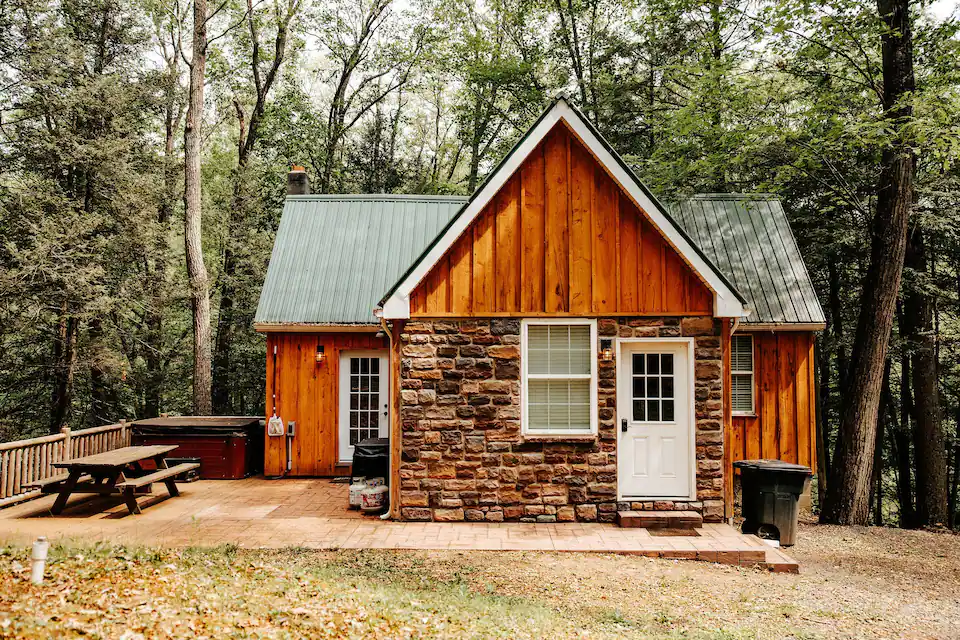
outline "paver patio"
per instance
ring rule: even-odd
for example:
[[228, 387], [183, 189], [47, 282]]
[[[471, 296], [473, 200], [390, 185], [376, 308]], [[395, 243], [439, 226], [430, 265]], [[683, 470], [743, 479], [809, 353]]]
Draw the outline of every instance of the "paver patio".
[[776, 571], [798, 571], [798, 564], [781, 551], [773, 549], [754, 536], [742, 534], [727, 524], [705, 524], [697, 536], [655, 536], [645, 529], [624, 529], [608, 523], [487, 523], [393, 522], [346, 509], [348, 486], [323, 479], [266, 480], [258, 477], [232, 481], [202, 481], [180, 485], [181, 497], [170, 500], [164, 494], [140, 498], [142, 505], [152, 505], [140, 515], [130, 515], [122, 501], [115, 498], [73, 498], [59, 518], [49, 515], [54, 497], [46, 497], [0, 510], [0, 541], [27, 543], [40, 534], [52, 540], [77, 539], [164, 546], [210, 546], [229, 543], [248, 548], [297, 546], [320, 549], [363, 548], [564, 551], [630, 554], [669, 558], [702, 560], [742, 566], [765, 566]]

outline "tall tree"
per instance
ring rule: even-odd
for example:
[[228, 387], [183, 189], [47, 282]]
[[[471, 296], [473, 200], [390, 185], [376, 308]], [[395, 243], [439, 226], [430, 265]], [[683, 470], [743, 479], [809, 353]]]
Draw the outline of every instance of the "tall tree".
[[212, 383], [211, 344], [210, 289], [208, 272], [204, 260], [202, 241], [202, 183], [201, 164], [205, 74], [208, 42], [207, 37], [208, 9], [206, 0], [193, 0], [192, 55], [189, 61], [189, 88], [184, 137], [184, 206], [185, 210], [184, 227], [184, 240], [193, 318], [193, 411], [200, 415], [209, 415], [212, 411], [211, 387]]
[[[245, 214], [247, 206], [247, 194], [245, 188], [249, 179], [246, 173], [250, 158], [259, 140], [267, 104], [285, 58], [292, 21], [301, 8], [301, 0], [274, 0], [268, 20], [255, 9], [252, 0], [247, 0], [246, 13], [247, 32], [245, 40], [249, 44], [246, 53], [254, 101], [248, 117], [243, 101], [239, 96], [232, 99], [238, 122], [237, 160], [231, 205], [226, 213], [228, 234], [224, 237], [223, 265], [219, 279], [220, 301], [215, 346], [213, 354], [212, 407], [216, 413], [235, 413], [231, 400], [232, 377], [231, 354], [237, 329], [235, 272], [238, 267], [236, 243], [245, 240], [244, 228], [250, 224]], [[272, 38], [273, 42], [270, 53], [264, 54], [262, 40]], [[268, 32], [263, 34], [263, 26], [269, 26]]]
[[894, 136], [883, 148], [875, 218], [873, 219], [870, 263], [864, 280], [847, 388], [826, 500], [821, 516], [822, 521], [842, 524], [868, 524], [870, 487], [883, 372], [902, 275], [910, 212], [913, 202], [914, 155], [910, 135], [910, 127], [913, 113], [910, 101], [915, 88], [910, 0], [878, 0], [878, 14], [885, 28], [881, 34], [884, 118]]
[[903, 308], [905, 338], [910, 348], [914, 418], [914, 446], [916, 466], [916, 490], [917, 524], [922, 526], [947, 523], [947, 472], [945, 443], [941, 425], [939, 385], [939, 373], [933, 317], [933, 300], [928, 286], [924, 286], [928, 272], [928, 251], [919, 215], [910, 230], [906, 250], [905, 267], [911, 271], [912, 277], [904, 297]]
[[169, 237], [179, 193], [177, 176], [179, 169], [179, 153], [176, 143], [184, 113], [181, 61], [183, 55], [181, 39], [177, 33], [184, 23], [184, 16], [179, 12], [179, 3], [163, 3], [154, 10], [154, 29], [164, 66], [161, 75], [161, 100], [163, 119], [162, 182], [156, 214], [156, 222], [144, 243], [144, 266], [151, 293], [145, 307], [143, 322], [145, 329], [143, 352], [144, 365], [142, 415], [155, 416], [162, 412], [168, 353], [164, 330], [170, 296], [170, 270], [172, 259]]
[[[337, 65], [332, 75], [334, 89], [328, 112], [324, 157], [320, 178], [320, 192], [327, 192], [333, 184], [336, 164], [345, 136], [362, 117], [394, 91], [407, 82], [412, 66], [408, 64], [400, 71], [397, 58], [385, 57], [380, 49], [383, 44], [380, 32], [390, 15], [391, 0], [372, 0], [368, 3], [360, 2], [357, 6], [341, 2], [334, 3], [319, 17], [324, 25], [318, 34]], [[399, 70], [398, 76], [392, 74]]]

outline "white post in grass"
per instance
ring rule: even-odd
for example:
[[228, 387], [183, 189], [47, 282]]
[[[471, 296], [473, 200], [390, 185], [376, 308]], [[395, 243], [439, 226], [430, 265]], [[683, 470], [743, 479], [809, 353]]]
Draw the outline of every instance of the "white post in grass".
[[33, 543], [32, 554], [32, 567], [31, 582], [35, 585], [39, 585], [43, 583], [45, 564], [49, 547], [49, 543], [45, 536], [41, 536]]

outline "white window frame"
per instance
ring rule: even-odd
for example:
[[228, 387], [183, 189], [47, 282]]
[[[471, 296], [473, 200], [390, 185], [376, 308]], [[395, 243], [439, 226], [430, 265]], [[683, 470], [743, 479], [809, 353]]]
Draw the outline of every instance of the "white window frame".
[[[576, 318], [540, 318], [536, 319], [522, 319], [521, 325], [521, 431], [523, 435], [542, 437], [554, 437], [561, 440], [570, 436], [589, 436], [598, 434], [598, 392], [597, 387], [598, 361], [598, 346], [597, 323], [596, 319]], [[542, 325], [590, 326], [591, 368], [589, 376], [590, 398], [590, 430], [556, 430], [530, 429], [528, 423], [528, 369], [528, 327]], [[587, 375], [564, 375], [534, 374], [532, 379], [555, 379], [559, 380], [580, 379], [587, 379]]]
[[[756, 362], [755, 340], [753, 335], [746, 333], [741, 333], [730, 336], [731, 343], [730, 347], [731, 377], [730, 383], [731, 387], [731, 405], [733, 408], [733, 377], [736, 375], [750, 375], [750, 395], [751, 407], [749, 411], [739, 410], [732, 410], [732, 415], [739, 416], [752, 416], [756, 415], [756, 380], [755, 376]], [[751, 364], [750, 370], [738, 370], [734, 368], [733, 359], [733, 341], [737, 339], [748, 339], [750, 342]]]

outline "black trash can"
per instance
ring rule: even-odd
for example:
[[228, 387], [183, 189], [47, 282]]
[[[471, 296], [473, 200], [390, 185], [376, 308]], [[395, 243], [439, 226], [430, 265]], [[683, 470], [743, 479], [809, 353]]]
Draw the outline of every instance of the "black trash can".
[[385, 483], [389, 484], [389, 438], [368, 438], [355, 445], [352, 466], [352, 476], [370, 478], [380, 477], [384, 478]]
[[776, 460], [745, 460], [733, 464], [741, 470], [743, 533], [753, 534], [770, 539], [778, 539], [782, 546], [793, 546], [797, 540], [798, 500], [813, 473], [809, 467]]

